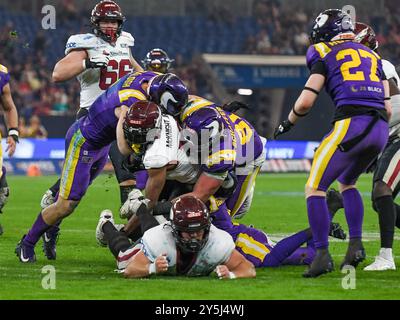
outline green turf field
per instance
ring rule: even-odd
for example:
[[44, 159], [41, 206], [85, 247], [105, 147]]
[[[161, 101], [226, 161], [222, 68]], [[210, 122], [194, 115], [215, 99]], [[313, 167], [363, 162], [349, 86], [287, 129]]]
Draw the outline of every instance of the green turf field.
[[[240, 299], [259, 300], [282, 299], [398, 299], [400, 295], [399, 271], [392, 271], [367, 273], [358, 268], [356, 276], [356, 290], [346, 290], [342, 288], [342, 280], [345, 275], [338, 270], [317, 279], [303, 279], [301, 275], [305, 268], [304, 266], [269, 269], [258, 269], [257, 278], [248, 280], [222, 281], [213, 276], [199, 279], [180, 277], [158, 277], [140, 280], [127, 280], [114, 272], [115, 262], [108, 249], [97, 246], [94, 235], [99, 213], [103, 208], [111, 208], [116, 214], [119, 203], [119, 193], [114, 179], [105, 175], [99, 177], [91, 187], [86, 197], [71, 217], [62, 223], [62, 232], [58, 245], [58, 260], [53, 262], [46, 260], [42, 252], [40, 242], [36, 250], [38, 260], [36, 264], [24, 265], [20, 263], [14, 253], [15, 246], [21, 237], [29, 228], [39, 212], [39, 203], [43, 192], [56, 179], [52, 177], [29, 178], [25, 177], [9, 177], [9, 184], [12, 190], [10, 200], [0, 220], [5, 230], [4, 235], [0, 237], [0, 299], [178, 299]], [[277, 237], [298, 231], [308, 225], [303, 190], [307, 176], [302, 174], [285, 174], [281, 175], [263, 175], [258, 178], [255, 196], [251, 212], [241, 221], [263, 229], [269, 234]], [[359, 183], [365, 202], [365, 217], [364, 228], [367, 259], [360, 267], [372, 262], [379, 248], [377, 215], [372, 211], [369, 199], [371, 176], [364, 176]], [[42, 289], [42, 267], [50, 264], [56, 268], [56, 290], [46, 290]], [[331, 242], [331, 252], [337, 267], [340, 263], [347, 247], [346, 242]], [[335, 220], [346, 226], [342, 209]], [[399, 241], [396, 237], [394, 253], [399, 253]], [[400, 267], [400, 260], [396, 259], [397, 263]]]

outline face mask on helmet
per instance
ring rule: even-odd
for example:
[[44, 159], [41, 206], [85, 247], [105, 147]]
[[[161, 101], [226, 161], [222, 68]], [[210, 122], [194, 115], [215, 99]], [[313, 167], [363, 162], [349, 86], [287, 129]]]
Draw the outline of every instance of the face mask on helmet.
[[162, 117], [160, 108], [155, 103], [144, 101], [138, 101], [131, 106], [128, 111], [123, 124], [124, 135], [130, 147], [135, 146], [146, 145], [153, 142], [159, 135], [161, 128], [161, 117]]
[[[177, 246], [185, 253], [195, 253], [200, 251], [204, 247], [208, 240], [209, 233], [211, 222], [208, 210], [204, 203], [198, 199], [192, 196], [185, 196], [180, 198], [176, 201], [171, 209], [170, 216], [172, 231]], [[203, 233], [201, 239], [193, 236], [193, 233], [201, 234], [201, 230]], [[182, 233], [190, 234], [190, 237], [184, 237]]]
[[328, 9], [321, 13], [316, 19], [312, 27], [310, 35], [310, 43], [315, 44], [321, 42], [327, 42], [335, 40], [346, 39], [354, 39], [354, 25], [350, 15], [339, 9]]
[[174, 60], [169, 58], [169, 57], [165, 51], [161, 49], [154, 49], [147, 53], [146, 58], [141, 62], [144, 66], [145, 70], [150, 71], [162, 73], [166, 73], [170, 70], [171, 65]]
[[151, 100], [161, 107], [169, 114], [175, 117], [178, 117], [187, 103], [188, 101], [188, 91], [186, 87], [182, 81], [175, 75], [170, 73], [154, 77], [149, 83], [148, 90], [148, 94]]
[[[115, 43], [121, 34], [125, 18], [118, 4], [113, 1], [102, 1], [96, 5], [92, 12], [91, 17], [91, 24], [95, 35], [110, 43]], [[100, 22], [104, 22], [117, 22], [118, 26], [116, 29], [112, 28], [104, 28], [100, 27]]]

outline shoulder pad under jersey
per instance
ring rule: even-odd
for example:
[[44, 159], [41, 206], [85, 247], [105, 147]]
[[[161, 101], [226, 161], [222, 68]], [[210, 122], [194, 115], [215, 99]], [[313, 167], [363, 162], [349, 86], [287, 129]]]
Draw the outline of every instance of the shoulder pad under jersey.
[[165, 223], [157, 226], [146, 231], [141, 239], [142, 247], [143, 252], [151, 262], [154, 262], [156, 258], [160, 255], [165, 253], [169, 255], [176, 249], [171, 231], [171, 227], [169, 226], [169, 222]]
[[209, 240], [211, 246], [210, 248], [214, 254], [216, 254], [220, 260], [220, 264], [221, 263], [227, 262], [235, 248], [235, 244], [233, 240], [231, 235], [225, 231], [217, 228], [215, 226], [211, 225]]
[[65, 56], [73, 50], [80, 49], [91, 49], [99, 45], [99, 39], [93, 34], [88, 33], [86, 34], [79, 34], [70, 36], [70, 37], [67, 42], [65, 52]]
[[131, 34], [132, 33], [130, 33], [123, 31], [121, 34], [120, 38], [130, 47], [133, 47], [135, 43], [135, 39], [134, 38]]

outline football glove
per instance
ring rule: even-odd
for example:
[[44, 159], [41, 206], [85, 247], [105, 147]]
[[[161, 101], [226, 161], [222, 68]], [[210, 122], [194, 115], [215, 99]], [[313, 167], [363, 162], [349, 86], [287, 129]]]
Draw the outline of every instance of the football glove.
[[274, 134], [274, 138], [275, 140], [278, 136], [287, 132], [295, 125], [288, 120], [285, 120], [281, 122], [279, 126], [275, 129]]
[[233, 113], [239, 110], [240, 109], [244, 109], [248, 110], [251, 108], [246, 104], [238, 101], [234, 101], [224, 105], [222, 108], [224, 110]]
[[103, 54], [88, 58], [85, 61], [85, 69], [91, 69], [102, 68], [106, 68], [108, 65], [110, 59], [108, 54]]

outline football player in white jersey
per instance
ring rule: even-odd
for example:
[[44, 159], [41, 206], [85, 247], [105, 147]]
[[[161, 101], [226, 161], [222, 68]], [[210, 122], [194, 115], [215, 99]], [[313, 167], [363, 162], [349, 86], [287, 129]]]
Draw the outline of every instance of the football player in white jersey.
[[[134, 45], [134, 38], [130, 33], [122, 31], [125, 18], [119, 5], [113, 1], [106, 0], [98, 3], [93, 9], [90, 22], [94, 33], [72, 35], [67, 42], [65, 52], [66, 56], [57, 63], [54, 69], [52, 77], [54, 82], [63, 82], [77, 77], [81, 87], [80, 102], [80, 108], [77, 115], [78, 119], [86, 115], [90, 106], [103, 92], [118, 80], [135, 69], [137, 71], [144, 71], [132, 56], [131, 49]], [[115, 169], [115, 173], [120, 187], [121, 203], [125, 202], [128, 194], [135, 187], [135, 175], [122, 169], [122, 162], [123, 158], [119, 152], [115, 142], [111, 147], [109, 155]], [[52, 260], [56, 258], [55, 247], [59, 229], [57, 225], [43, 235], [43, 249], [48, 259]], [[42, 196], [41, 206], [43, 209], [52, 204], [59, 190], [60, 179]]]
[[[109, 220], [103, 219], [100, 223], [100, 228], [107, 238], [110, 250], [117, 260], [118, 269], [128, 278], [136, 278], [147, 277], [153, 274], [196, 276], [209, 276], [214, 270], [220, 279], [250, 278], [257, 276], [254, 266], [248, 261], [235, 249], [235, 245], [230, 235], [224, 231], [212, 226], [208, 209], [203, 202], [192, 196], [177, 198], [171, 210], [171, 221], [147, 230], [144, 234], [139, 244], [132, 246], [128, 238], [118, 231]], [[143, 210], [147, 210], [145, 206], [141, 206]], [[147, 211], [141, 214], [149, 214]]]
[[[396, 270], [392, 252], [395, 225], [400, 229], [400, 207], [393, 202], [400, 190], [400, 88], [400, 79], [393, 64], [387, 60], [382, 59], [383, 70], [389, 82], [392, 107], [392, 114], [389, 125], [390, 129], [389, 141], [384, 150], [378, 159], [374, 172], [372, 198], [373, 206], [374, 210], [378, 212], [379, 220], [381, 243], [381, 250], [373, 263], [363, 269], [368, 271]], [[360, 42], [376, 52], [378, 48], [378, 43], [375, 33], [371, 27], [363, 23], [357, 22], [355, 31], [356, 35], [356, 41]]]

